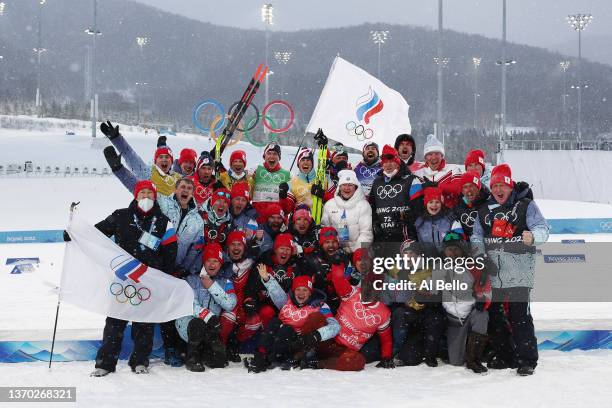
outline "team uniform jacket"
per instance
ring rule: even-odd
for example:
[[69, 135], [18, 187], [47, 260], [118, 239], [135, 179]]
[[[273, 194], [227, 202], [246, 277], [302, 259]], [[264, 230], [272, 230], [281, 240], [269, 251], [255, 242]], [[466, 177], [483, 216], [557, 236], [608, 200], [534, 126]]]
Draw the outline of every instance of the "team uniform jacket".
[[456, 204], [461, 191], [460, 179], [464, 170], [462, 166], [454, 164], [447, 164], [443, 158], [438, 170], [433, 170], [425, 165], [413, 173], [422, 180], [428, 179], [427, 180], [438, 183], [438, 185], [442, 192], [444, 199], [444, 205], [448, 208], [453, 208]]
[[356, 166], [354, 170], [359, 181], [364, 194], [367, 198], [369, 195], [374, 181], [380, 174], [382, 170], [381, 162], [382, 161], [378, 160], [371, 165], [367, 165], [364, 161], [359, 162]]

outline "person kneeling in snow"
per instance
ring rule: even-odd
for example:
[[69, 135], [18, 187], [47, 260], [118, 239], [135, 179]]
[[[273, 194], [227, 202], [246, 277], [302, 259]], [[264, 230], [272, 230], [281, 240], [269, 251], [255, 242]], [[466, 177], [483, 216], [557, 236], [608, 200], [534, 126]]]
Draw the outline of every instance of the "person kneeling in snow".
[[199, 276], [191, 275], [185, 279], [192, 288], [195, 294], [193, 316], [185, 316], [176, 320], [176, 326], [179, 334], [188, 344], [186, 367], [189, 371], [200, 372], [205, 370], [204, 363], [212, 368], [220, 368], [226, 366], [226, 350], [220, 338], [220, 315], [222, 311], [231, 312], [236, 304], [237, 300], [231, 278], [219, 274], [223, 261], [223, 254], [221, 246], [215, 242], [204, 247], [203, 257], [204, 265]]
[[[282, 369], [289, 369], [298, 365], [298, 360], [308, 352], [312, 352], [321, 341], [329, 340], [336, 336], [340, 329], [338, 321], [334, 318], [328, 305], [324, 302], [325, 296], [322, 292], [314, 289], [311, 278], [307, 276], [301, 276], [294, 279], [292, 283], [291, 294], [287, 296], [276, 279], [269, 274], [265, 265], [261, 264], [257, 268], [262, 282], [265, 286], [270, 296], [280, 311], [277, 317], [273, 318], [260, 338], [253, 360], [246, 363], [248, 370], [256, 373], [264, 371], [275, 362], [280, 362]], [[314, 353], [308, 353], [310, 358], [302, 358], [303, 368], [315, 363]]]
[[487, 274], [480, 270], [473, 268], [469, 270], [456, 261], [461, 258], [467, 259], [468, 254], [467, 245], [458, 234], [451, 232], [444, 237], [442, 253], [446, 260], [453, 259], [453, 267], [433, 270], [433, 281], [443, 281], [447, 283], [459, 282], [466, 285], [467, 290], [453, 289], [442, 291], [442, 304], [446, 312], [447, 320], [447, 334], [448, 352], [450, 364], [460, 366], [465, 363], [467, 368], [477, 373], [483, 373], [489, 370], [481, 364], [481, 359], [488, 340], [487, 336], [488, 314], [487, 310], [491, 301], [491, 285]]

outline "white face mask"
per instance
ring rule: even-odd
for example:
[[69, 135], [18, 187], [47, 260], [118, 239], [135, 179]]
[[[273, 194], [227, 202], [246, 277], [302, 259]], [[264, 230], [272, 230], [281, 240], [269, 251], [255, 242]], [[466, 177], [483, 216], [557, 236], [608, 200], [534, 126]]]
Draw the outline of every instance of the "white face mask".
[[386, 177], [390, 178], [397, 174], [397, 173], [399, 170], [397, 169], [391, 172], [392, 173], [383, 172]]
[[149, 198], [144, 198], [140, 200], [138, 200], [138, 206], [142, 211], [146, 213], [152, 209], [154, 205], [154, 200], [153, 200]]

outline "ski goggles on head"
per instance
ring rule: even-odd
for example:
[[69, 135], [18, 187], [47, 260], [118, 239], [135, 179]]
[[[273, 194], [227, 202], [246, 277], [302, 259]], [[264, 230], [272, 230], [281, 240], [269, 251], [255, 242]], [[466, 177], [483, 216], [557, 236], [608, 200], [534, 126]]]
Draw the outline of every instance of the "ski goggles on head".
[[221, 191], [217, 191], [212, 193], [214, 194], [212, 195], [216, 195], [220, 197], [225, 198], [228, 200], [230, 200], [231, 196], [229, 193]]
[[320, 233], [320, 237], [323, 238], [337, 238], [338, 236], [338, 232], [335, 230], [329, 229], [331, 230], [327, 230]]
[[463, 240], [461, 236], [457, 233], [453, 232], [449, 232], [444, 236], [443, 241], [444, 242], [462, 241]]

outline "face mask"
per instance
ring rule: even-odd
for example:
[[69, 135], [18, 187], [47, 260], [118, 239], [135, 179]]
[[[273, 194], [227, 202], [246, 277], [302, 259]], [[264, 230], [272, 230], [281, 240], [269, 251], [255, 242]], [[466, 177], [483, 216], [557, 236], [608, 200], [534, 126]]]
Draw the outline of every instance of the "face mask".
[[391, 178], [395, 175], [396, 175], [398, 171], [397, 169], [390, 173], [384, 172], [383, 172], [386, 177]]
[[144, 198], [140, 200], [138, 200], [138, 206], [142, 211], [146, 213], [152, 209], [154, 205], [154, 200], [153, 200], [149, 198]]

